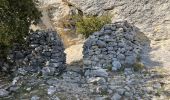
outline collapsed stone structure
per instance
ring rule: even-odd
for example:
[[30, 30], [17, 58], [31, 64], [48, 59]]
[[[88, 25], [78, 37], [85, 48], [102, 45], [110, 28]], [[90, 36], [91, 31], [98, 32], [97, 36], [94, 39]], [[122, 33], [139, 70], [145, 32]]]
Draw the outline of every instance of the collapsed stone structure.
[[[93, 70], [94, 74], [96, 71], [102, 72], [100, 71], [105, 72], [101, 69], [104, 69], [110, 66], [112, 66], [112, 70], [116, 71], [117, 70], [121, 68], [122, 66], [129, 67], [130, 67], [138, 61], [139, 59], [141, 49], [141, 45], [137, 37], [137, 30], [130, 24], [126, 21], [122, 21], [120, 22], [116, 22], [112, 24], [108, 24], [103, 27], [100, 31], [93, 33], [86, 41], [83, 48], [84, 48], [83, 55], [84, 53], [83, 61], [85, 70], [86, 69], [95, 69]], [[86, 71], [87, 73], [84, 74], [92, 74], [92, 72]]]
[[65, 69], [66, 56], [64, 52], [64, 47], [60, 37], [56, 32], [52, 31], [35, 31], [37, 32], [30, 33], [30, 34], [26, 39], [27, 44], [28, 46], [26, 50], [21, 50], [18, 45], [15, 45], [11, 53], [8, 58], [11, 62], [15, 62], [17, 69], [19, 66], [19, 73], [31, 72], [38, 71], [43, 71], [41, 72], [45, 75], [51, 75], [58, 74], [64, 69]]

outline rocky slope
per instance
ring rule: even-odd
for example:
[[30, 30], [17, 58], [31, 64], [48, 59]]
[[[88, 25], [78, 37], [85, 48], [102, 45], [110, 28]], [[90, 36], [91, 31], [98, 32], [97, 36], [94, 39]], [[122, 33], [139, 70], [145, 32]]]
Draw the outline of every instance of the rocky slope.
[[[22, 75], [15, 77], [10, 85], [6, 87], [8, 91], [7, 91], [3, 88], [0, 87], [0, 99], [3, 100], [18, 100], [22, 99], [27, 100], [135, 100], [169, 100], [170, 98], [169, 93], [170, 95], [170, 79], [169, 74], [166, 70], [161, 68], [157, 69], [157, 68], [150, 70], [144, 70], [140, 72], [135, 72], [128, 68], [124, 70], [125, 71], [115, 73], [111, 72], [108, 72], [109, 74], [107, 78], [100, 77], [86, 78], [78, 71], [74, 69], [71, 70], [69, 69], [59, 77], [55, 76], [53, 76], [46, 78], [41, 77], [38, 73]], [[69, 65], [68, 67], [77, 67], [77, 63], [76, 66], [74, 65]], [[1, 76], [0, 79], [1, 81]]]

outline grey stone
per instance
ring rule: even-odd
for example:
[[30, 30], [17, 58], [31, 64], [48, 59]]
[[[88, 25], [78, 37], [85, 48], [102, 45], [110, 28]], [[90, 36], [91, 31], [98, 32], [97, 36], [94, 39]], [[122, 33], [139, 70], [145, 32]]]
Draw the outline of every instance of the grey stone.
[[109, 51], [113, 51], [115, 49], [113, 47], [109, 47], [107, 48]]
[[126, 34], [125, 37], [125, 38], [129, 40], [133, 40], [133, 35]]
[[111, 38], [110, 37], [109, 35], [104, 35], [104, 39], [106, 40]]
[[0, 97], [5, 97], [9, 95], [9, 92], [4, 89], [0, 89]]
[[111, 29], [113, 31], [117, 30], [116, 29], [116, 26], [112, 26]]
[[122, 88], [120, 88], [116, 90], [120, 95], [123, 95], [126, 90]]
[[31, 100], [41, 100], [39, 99], [41, 98], [36, 95], [35, 95], [31, 97]]
[[119, 70], [121, 67], [121, 63], [118, 61], [113, 61], [112, 64], [112, 70], [115, 71]]
[[60, 100], [60, 98], [56, 96], [54, 96], [50, 99], [53, 100]]
[[[102, 33], [107, 34], [111, 34], [112, 32], [112, 30], [104, 30], [104, 32]], [[110, 28], [109, 26], [108, 28]]]
[[130, 97], [133, 95], [133, 94], [129, 92], [125, 92], [125, 96]]
[[99, 68], [101, 69], [91, 70], [89, 71], [88, 69], [85, 73], [85, 76], [89, 76], [100, 77], [108, 77], [108, 74], [105, 69], [103, 69]]
[[26, 75], [27, 71], [25, 69], [21, 68], [19, 68], [18, 71], [18, 73], [22, 75]]
[[101, 32], [95, 32], [94, 35], [98, 36], [102, 34]]
[[126, 51], [126, 49], [125, 48], [121, 48], [120, 50], [119, 48], [120, 53], [125, 53]]
[[118, 54], [117, 58], [120, 60], [124, 60], [125, 59], [125, 55], [121, 54]]
[[17, 86], [11, 86], [9, 89], [10, 92], [15, 92], [21, 87]]
[[105, 78], [101, 77], [92, 77], [88, 79], [87, 82], [90, 83], [97, 83], [101, 85], [104, 85], [106, 82]]
[[92, 62], [93, 61], [87, 60], [83, 60], [83, 63], [86, 65], [90, 65]]
[[19, 51], [17, 53], [16, 51], [15, 57], [16, 59], [20, 59], [24, 58], [24, 54]]
[[106, 43], [100, 40], [98, 40], [97, 43], [98, 46], [101, 47], [106, 47]]
[[96, 88], [95, 93], [100, 93], [107, 92], [108, 88], [107, 85], [98, 85]]
[[132, 68], [125, 68], [124, 70], [124, 74], [127, 75], [134, 73], [133, 72]]
[[125, 61], [125, 63], [130, 64], [134, 64], [135, 63], [137, 59], [136, 55], [132, 55], [130, 56], [126, 56]]
[[47, 84], [50, 85], [54, 85], [59, 82], [58, 81], [58, 80], [53, 79], [49, 79], [48, 81], [47, 79]]
[[129, 88], [131, 87], [126, 86], [124, 88], [128, 91], [132, 90]]
[[50, 57], [51, 56], [51, 52], [49, 51], [45, 51], [44, 54], [44, 56]]
[[43, 75], [46, 76], [50, 75], [54, 75], [55, 69], [56, 68], [50, 67], [43, 67], [42, 72]]
[[52, 86], [50, 86], [47, 91], [47, 94], [50, 95], [54, 94], [56, 91], [57, 90], [56, 87]]
[[12, 85], [17, 85], [15, 84], [19, 81], [20, 77], [15, 77], [12, 82]]
[[29, 92], [30, 90], [31, 92], [31, 87], [28, 87], [26, 90]]
[[57, 62], [59, 63], [51, 63], [50, 66], [51, 67], [57, 68], [61, 66], [62, 66], [63, 63], [61, 62]]
[[102, 52], [98, 50], [99, 51], [95, 51], [95, 54], [98, 55]]
[[158, 89], [162, 88], [161, 87], [161, 84], [157, 82], [158, 83], [153, 84], [153, 88]]
[[121, 96], [117, 93], [115, 93], [111, 98], [111, 100], [120, 100], [121, 98]]
[[105, 98], [103, 97], [95, 97], [95, 100], [105, 100]]

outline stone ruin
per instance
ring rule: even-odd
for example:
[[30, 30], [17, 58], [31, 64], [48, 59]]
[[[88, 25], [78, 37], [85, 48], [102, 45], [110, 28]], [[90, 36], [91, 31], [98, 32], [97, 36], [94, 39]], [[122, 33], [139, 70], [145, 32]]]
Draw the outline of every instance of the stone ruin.
[[[83, 61], [84, 65], [84, 69], [88, 71], [85, 72], [86, 75], [90, 75], [95, 74], [98, 72], [103, 72], [105, 71], [101, 69], [106, 69], [111, 66], [113, 71], [116, 71], [122, 68], [123, 67], [130, 67], [137, 62], [138, 62], [140, 55], [141, 49], [141, 45], [139, 40], [138, 39], [137, 35], [137, 31], [134, 26], [130, 24], [126, 21], [121, 21], [123, 22], [116, 22], [112, 24], [108, 24], [103, 27], [100, 31], [94, 33], [85, 41], [83, 55], [84, 53]], [[107, 73], [103, 73], [104, 76], [108, 74]], [[102, 76], [100, 75], [95, 75], [98, 76]]]
[[8, 58], [11, 62], [15, 62], [17, 69], [19, 66], [18, 73], [19, 73], [23, 74], [27, 72], [38, 72], [42, 71], [42, 74], [45, 75], [52, 75], [56, 74], [57, 75], [61, 73], [65, 68], [66, 56], [64, 52], [64, 47], [60, 37], [56, 32], [52, 31], [36, 31], [36, 32], [29, 33], [31, 34], [26, 38], [26, 40], [28, 47], [26, 47], [26, 50], [21, 50], [18, 45], [15, 45], [11, 53]]

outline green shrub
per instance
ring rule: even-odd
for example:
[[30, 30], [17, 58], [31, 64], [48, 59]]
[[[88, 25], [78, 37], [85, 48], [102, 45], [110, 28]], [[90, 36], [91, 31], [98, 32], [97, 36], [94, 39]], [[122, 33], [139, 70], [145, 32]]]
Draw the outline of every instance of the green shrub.
[[104, 16], [89, 16], [73, 15], [69, 15], [64, 17], [58, 22], [60, 23], [56, 26], [63, 28], [63, 29], [65, 28], [74, 30], [75, 29], [77, 34], [81, 34], [85, 36], [87, 38], [93, 33], [100, 30], [104, 25], [110, 23], [111, 21], [111, 16], [108, 15]]
[[108, 91], [106, 90], [102, 90], [100, 94], [101, 95], [103, 96], [108, 95]]
[[108, 64], [105, 69], [109, 72], [113, 71], [112, 70], [112, 64]]
[[137, 55], [137, 59], [136, 63], [135, 63], [132, 65], [134, 69], [134, 71], [142, 71], [140, 70], [144, 69], [144, 65], [141, 61], [141, 59], [140, 55]]
[[70, 29], [74, 29], [75, 28], [75, 24], [78, 19], [75, 19], [79, 17], [74, 17], [79, 15], [68, 15], [66, 16], [65, 16], [59, 20], [58, 24], [57, 22], [57, 27], [63, 28], [64, 29], [65, 28]]
[[140, 62], [135, 62], [137, 63], [133, 64], [134, 71], [140, 71], [144, 68], [144, 64]]
[[85, 37], [86, 38], [90, 37], [88, 36], [95, 32], [100, 30], [104, 25], [110, 23], [111, 21], [111, 20], [110, 16], [99, 16], [101, 17], [89, 16], [83, 17], [79, 16], [75, 16], [74, 19], [77, 19], [76, 24], [76, 33], [83, 34]]
[[40, 18], [41, 14], [37, 9], [35, 3], [38, 0], [0, 0], [0, 59], [5, 59], [5, 58], [7, 54], [9, 49], [12, 47], [13, 43], [19, 43], [24, 44], [25, 40], [23, 39], [28, 35], [29, 31], [29, 28], [32, 23], [36, 23], [36, 21]]
[[[10, 49], [12, 49], [14, 43], [17, 43], [22, 44], [23, 47], [26, 47], [26, 43], [24, 38], [29, 34], [29, 28], [31, 24], [36, 24], [36, 23], [39, 19], [41, 16], [41, 14], [36, 7], [37, 0], [0, 0], [0, 65], [0, 71], [7, 72], [8, 72], [11, 74], [10, 72], [13, 66], [12, 66], [15, 62], [14, 63], [7, 60], [7, 56], [9, 52]], [[10, 66], [8, 67], [7, 65], [5, 70], [3, 69], [2, 68], [4, 62], [5, 62]]]

